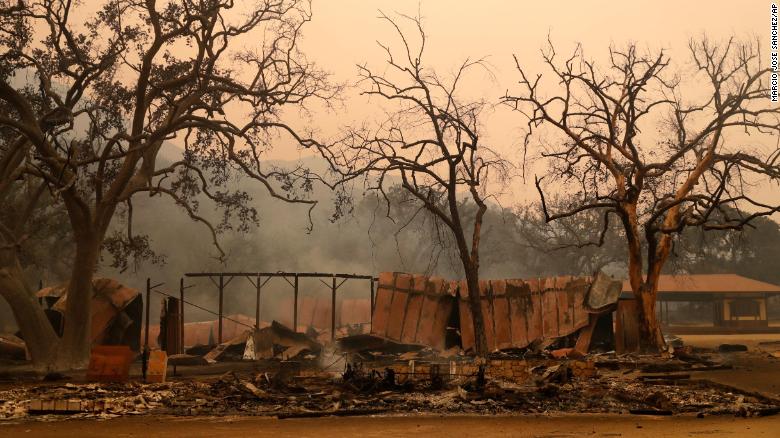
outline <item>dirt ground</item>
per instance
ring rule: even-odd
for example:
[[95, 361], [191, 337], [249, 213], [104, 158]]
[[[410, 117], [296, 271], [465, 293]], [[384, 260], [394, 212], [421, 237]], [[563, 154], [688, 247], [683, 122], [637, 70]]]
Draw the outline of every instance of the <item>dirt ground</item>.
[[745, 345], [751, 350], [756, 349], [759, 343], [766, 342], [780, 341], [780, 333], [774, 334], [743, 334], [721, 335], [678, 335], [686, 345], [692, 345], [704, 348], [717, 348], [722, 344], [741, 344]]
[[[756, 392], [775, 397], [780, 396], [780, 363], [775, 360], [758, 360], [754, 357], [737, 354], [721, 354], [725, 362], [734, 366], [733, 369], [693, 373], [694, 378], [705, 378], [720, 383], [735, 386], [748, 391]], [[681, 335], [680, 337], [686, 345], [691, 345], [704, 348], [716, 348], [721, 344], [742, 344], [747, 346], [751, 352], [757, 351], [759, 342], [767, 342], [780, 341], [780, 334], [741, 334], [737, 335]]]
[[360, 417], [280, 420], [259, 418], [201, 418], [190, 419], [159, 417], [128, 417], [101, 422], [87, 421], [6, 424], [0, 423], [0, 436], [17, 437], [27, 436], [59, 438], [73, 436], [83, 438], [108, 436], [117, 437], [206, 437], [213, 438], [249, 435], [253, 436], [338, 438], [355, 437], [401, 437], [414, 436], [437, 437], [477, 437], [490, 436], [513, 437], [572, 437], [579, 436], [602, 437], [775, 437], [780, 426], [780, 417], [737, 419], [730, 417], [709, 417], [701, 419], [693, 417], [661, 417], [566, 415], [562, 416], [522, 416], [504, 417], [468, 416]]

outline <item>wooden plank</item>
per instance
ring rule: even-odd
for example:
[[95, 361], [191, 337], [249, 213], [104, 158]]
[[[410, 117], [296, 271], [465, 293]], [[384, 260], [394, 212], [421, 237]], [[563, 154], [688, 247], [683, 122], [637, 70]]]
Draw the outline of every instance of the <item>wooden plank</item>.
[[422, 306], [419, 319], [415, 341], [416, 343], [424, 345], [430, 345], [436, 341], [437, 335], [434, 330], [439, 302], [438, 296], [447, 283], [441, 278], [433, 277], [435, 278], [429, 278], [426, 287], [426, 293], [423, 297], [422, 302]]
[[543, 333], [543, 338], [548, 339], [558, 337], [559, 330], [558, 325], [558, 304], [557, 295], [554, 290], [545, 290], [542, 294]]
[[529, 284], [531, 292], [531, 298], [532, 310], [528, 333], [528, 337], [529, 343], [537, 339], [541, 339], [543, 336], [543, 330], [544, 324], [543, 317], [543, 310], [542, 295], [541, 291], [542, 283], [534, 278], [533, 283]]
[[600, 315], [592, 314], [589, 317], [589, 324], [581, 329], [575, 346], [575, 350], [581, 354], [586, 355], [589, 351], [593, 334]]
[[432, 348], [441, 351], [445, 350], [446, 344], [446, 330], [452, 311], [455, 301], [453, 297], [442, 294], [437, 300], [436, 312], [431, 332], [428, 343]]
[[393, 296], [394, 281], [394, 273], [384, 272], [380, 274], [379, 286], [376, 293], [374, 314], [372, 324], [371, 333], [382, 337], [386, 336], [388, 322], [390, 315], [390, 308]]
[[588, 284], [584, 279], [581, 279], [574, 288], [575, 305], [574, 320], [575, 328], [583, 327], [589, 324], [589, 313], [587, 312], [585, 300], [587, 294]]
[[495, 330], [495, 340], [497, 349], [504, 349], [512, 347], [512, 320], [508, 298], [506, 295], [506, 289], [507, 285], [505, 280], [491, 280], [490, 284], [493, 296], [493, 318]]
[[415, 343], [417, 336], [418, 326], [420, 322], [421, 314], [423, 306], [424, 294], [427, 282], [427, 277], [419, 275], [415, 275], [413, 279], [413, 293], [410, 293], [407, 300], [406, 314], [404, 319], [401, 340], [404, 343]]
[[390, 306], [390, 314], [388, 319], [386, 335], [388, 339], [400, 342], [406, 313], [406, 308], [408, 297], [408, 292], [412, 286], [412, 275], [403, 273], [397, 273], [392, 302]]
[[466, 281], [462, 281], [458, 283], [452, 282], [458, 289], [459, 297], [458, 301], [461, 327], [461, 336], [462, 346], [464, 350], [473, 350], [475, 346], [474, 329], [472, 317], [468, 302]]
[[509, 306], [509, 310], [511, 321], [512, 346], [516, 348], [522, 348], [527, 346], [530, 342], [528, 338], [528, 323], [529, 319], [533, 314], [532, 310], [531, 293], [526, 284], [521, 280], [507, 280], [507, 287]]
[[479, 284], [480, 300], [481, 307], [484, 326], [485, 326], [485, 335], [487, 346], [490, 352], [496, 350], [495, 333], [495, 326], [493, 314], [493, 307], [492, 298], [490, 295], [490, 283], [485, 280], [480, 280]]
[[558, 323], [558, 336], [565, 336], [572, 333], [574, 331], [573, 316], [574, 309], [572, 305], [573, 301], [573, 293], [571, 296], [569, 290], [565, 289], [561, 290], [556, 290], [555, 293], [557, 303]]
[[394, 290], [399, 291], [407, 292], [413, 288], [413, 275], [399, 272], [400, 273], [396, 273], [395, 283], [394, 284]]
[[403, 321], [403, 326], [401, 334], [401, 342], [410, 344], [415, 343], [417, 336], [418, 324], [420, 321], [420, 315], [422, 310], [424, 298], [422, 294], [415, 294], [408, 297], [407, 304], [406, 315]]

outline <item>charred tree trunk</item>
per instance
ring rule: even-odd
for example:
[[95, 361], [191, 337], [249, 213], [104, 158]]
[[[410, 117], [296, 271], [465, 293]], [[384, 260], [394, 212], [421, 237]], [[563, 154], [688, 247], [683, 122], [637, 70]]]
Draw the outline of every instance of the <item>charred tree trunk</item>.
[[643, 283], [640, 288], [639, 293], [635, 295], [639, 305], [638, 307], [639, 311], [640, 347], [642, 351], [656, 353], [665, 350], [665, 343], [656, 313], [657, 281], [649, 283]]
[[[487, 207], [475, 196], [478, 207], [474, 222], [471, 245], [469, 246], [466, 239], [457, 200], [457, 194], [454, 184], [448, 191], [450, 215], [452, 219], [452, 224], [451, 228], [455, 236], [460, 257], [464, 270], [468, 289], [467, 293], [469, 308], [471, 312], [474, 330], [475, 352], [479, 357], [485, 357], [489, 354], [486, 338], [484, 318], [481, 309], [481, 299], [479, 287], [479, 247], [481, 232], [482, 219]], [[456, 181], [456, 170], [454, 166], [450, 168], [450, 181]], [[472, 195], [476, 190], [472, 187]]]
[[476, 354], [481, 357], [486, 357], [489, 352], [486, 339], [485, 327], [481, 304], [481, 299], [479, 287], [479, 281], [478, 268], [471, 266], [464, 266], [468, 289], [467, 293], [469, 308], [471, 312], [472, 316]]
[[35, 368], [50, 368], [52, 363], [56, 360], [59, 343], [59, 338], [52, 327], [42, 308], [39, 304], [34, 293], [25, 282], [17, 262], [10, 264], [6, 264], [0, 268], [0, 295], [5, 298], [11, 308], [29, 352]]
[[642, 351], [656, 353], [665, 350], [665, 344], [659, 323], [656, 316], [656, 300], [658, 281], [660, 274], [660, 267], [655, 256], [655, 241], [652, 235], [646, 233], [646, 238], [648, 242], [649, 262], [651, 266], [648, 272], [647, 282], [643, 277], [643, 265], [642, 249], [635, 204], [631, 203], [624, 206], [624, 213], [622, 217], [627, 237], [628, 249], [628, 270], [629, 280], [634, 296], [638, 303], [637, 307], [639, 311], [638, 320], [640, 335], [639, 343]]
[[637, 307], [639, 312], [638, 319], [640, 335], [639, 343], [642, 351], [650, 353], [656, 353], [665, 350], [665, 344], [659, 323], [656, 314], [656, 307], [658, 280], [660, 273], [651, 269], [646, 282], [643, 278], [643, 270], [641, 254], [641, 246], [637, 245], [629, 245], [629, 279], [634, 296], [638, 303]]
[[63, 343], [58, 361], [59, 366], [65, 368], [82, 368], [86, 366], [88, 361], [91, 343], [91, 303], [93, 295], [92, 281], [99, 255], [101, 240], [92, 238], [77, 239], [77, 249], [68, 290]]

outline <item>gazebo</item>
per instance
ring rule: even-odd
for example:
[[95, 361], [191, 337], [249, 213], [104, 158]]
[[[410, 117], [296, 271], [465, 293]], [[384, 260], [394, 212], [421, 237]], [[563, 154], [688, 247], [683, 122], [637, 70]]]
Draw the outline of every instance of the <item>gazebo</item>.
[[[698, 274], [694, 275], [662, 275], [659, 280], [657, 313], [665, 332], [686, 334], [697, 333], [749, 333], [780, 332], [780, 325], [772, 326], [768, 313], [768, 298], [780, 295], [780, 286], [756, 280], [735, 274]], [[633, 298], [629, 283], [625, 281], [621, 298]]]

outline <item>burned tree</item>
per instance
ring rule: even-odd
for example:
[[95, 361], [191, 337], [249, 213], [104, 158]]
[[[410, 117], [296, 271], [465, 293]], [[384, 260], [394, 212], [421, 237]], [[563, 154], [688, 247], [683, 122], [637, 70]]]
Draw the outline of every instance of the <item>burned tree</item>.
[[[57, 340], [45, 326], [31, 290], [19, 275], [19, 249], [27, 238], [23, 220], [17, 228], [2, 225], [1, 240], [0, 292], [10, 303], [36, 363], [61, 368], [84, 366], [88, 356], [93, 273], [107, 240], [120, 256], [148, 254], [148, 240], [132, 230], [132, 198], [139, 194], [167, 197], [207, 228], [218, 249], [217, 232], [237, 224], [244, 228], [257, 220], [247, 193], [227, 190], [232, 168], [261, 183], [274, 198], [314, 205], [296, 194], [310, 189], [313, 177], [303, 169], [287, 171], [262, 167], [262, 154], [270, 144], [286, 137], [289, 143], [306, 146], [310, 143], [281, 118], [282, 108], [299, 107], [311, 99], [330, 97], [336, 90], [327, 84], [327, 76], [306, 60], [296, 47], [302, 26], [310, 20], [309, 3], [303, 0], [261, 0], [250, 5], [214, 0], [141, 1], [109, 0], [98, 5], [60, 0], [19, 1], [1, 0], [0, 5], [0, 127], [3, 133], [0, 161], [0, 197], [21, 179], [30, 178], [68, 213], [75, 249], [70, 276], [63, 340]], [[198, 213], [198, 196], [212, 200], [225, 214], [221, 224], [212, 224]], [[110, 234], [112, 221], [121, 208], [129, 216], [126, 233]], [[170, 149], [181, 158], [168, 162], [160, 157], [163, 150]]]
[[[770, 136], [778, 134], [780, 107], [770, 103], [769, 72], [757, 44], [730, 40], [720, 45], [705, 38], [689, 42], [693, 71], [668, 72], [670, 59], [664, 52], [651, 55], [630, 44], [625, 50], [609, 49], [609, 62], [603, 70], [585, 57], [579, 46], [569, 58], [560, 60], [551, 43], [542, 55], [554, 81], [544, 83], [542, 74], [532, 78], [516, 59], [521, 91], [504, 99], [528, 120], [527, 145], [536, 140], [549, 164], [549, 177], [535, 178], [547, 222], [559, 220], [590, 210], [601, 211], [603, 232], [610, 229], [609, 220], [613, 215], [622, 223], [628, 255], [628, 275], [633, 293], [640, 304], [640, 323], [643, 349], [658, 350], [665, 345], [654, 311], [659, 277], [680, 233], [690, 226], [712, 231], [740, 229], [758, 217], [770, 215], [780, 208], [775, 202], [762, 201], [751, 185], [775, 180], [779, 176], [778, 153]], [[552, 212], [544, 190], [567, 190], [570, 200], [565, 207]]]
[[[486, 203], [492, 195], [487, 189], [488, 180], [497, 181], [504, 173], [507, 164], [480, 142], [478, 121], [485, 102], [461, 100], [458, 88], [464, 76], [484, 66], [481, 61], [467, 61], [461, 64], [450, 81], [446, 81], [426, 66], [423, 61], [426, 37], [419, 19], [401, 15], [402, 23], [383, 14], [380, 18], [393, 27], [401, 41], [401, 51], [396, 51], [380, 43], [387, 57], [387, 70], [381, 74], [365, 66], [359, 66], [361, 80], [369, 88], [362, 93], [393, 108], [389, 117], [373, 129], [352, 129], [345, 141], [332, 148], [323, 148], [323, 155], [345, 179], [365, 178], [367, 190], [377, 192], [384, 198], [390, 213], [389, 187], [398, 184], [418, 203], [418, 210], [432, 215], [453, 238], [468, 285], [468, 297], [474, 319], [477, 353], [487, 355], [479, 292], [479, 250], [483, 218], [488, 207]], [[400, 26], [410, 22], [418, 33], [419, 41], [416, 46]], [[472, 217], [466, 218], [462, 202], [464, 197], [475, 206]], [[468, 230], [468, 221], [474, 225]]]

